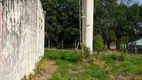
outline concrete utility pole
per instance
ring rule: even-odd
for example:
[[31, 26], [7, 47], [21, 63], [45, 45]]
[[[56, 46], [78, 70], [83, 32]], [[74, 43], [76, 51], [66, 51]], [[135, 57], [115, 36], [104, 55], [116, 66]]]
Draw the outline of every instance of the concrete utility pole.
[[94, 0], [83, 0], [82, 5], [82, 14], [83, 12], [82, 17], [82, 44], [89, 48], [91, 52], [92, 55], [93, 47], [93, 17], [94, 13], [93, 15], [94, 11]]

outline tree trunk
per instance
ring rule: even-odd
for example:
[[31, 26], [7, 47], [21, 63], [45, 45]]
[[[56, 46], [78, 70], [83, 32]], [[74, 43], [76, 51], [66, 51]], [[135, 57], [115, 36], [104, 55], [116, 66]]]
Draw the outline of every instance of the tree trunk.
[[110, 49], [110, 43], [111, 42], [107, 41], [107, 49]]
[[136, 42], [135, 43], [135, 49], [134, 47], [135, 53], [137, 53], [137, 49]]
[[78, 51], [80, 43], [79, 41], [77, 44], [77, 47], [76, 47]]
[[120, 48], [120, 41], [117, 41], [116, 44], [117, 49], [119, 50]]
[[50, 37], [48, 40], [48, 48], [50, 48], [50, 43], [51, 45]]
[[127, 36], [126, 47], [126, 49], [129, 49], [128, 40], [128, 34]]
[[117, 37], [116, 46], [117, 49], [120, 50], [120, 41], [121, 37]]
[[76, 39], [75, 41], [75, 46], [74, 46], [76, 50]]
[[80, 39], [79, 44], [81, 48], [82, 42], [82, 24], [81, 26], [82, 22], [82, 17], [81, 19], [82, 14], [80, 13], [82, 13], [81, 8], [81, 2], [82, 4], [81, 0], [79, 0], [79, 21], [80, 33]]
[[64, 47], [64, 41], [62, 36], [62, 50]]

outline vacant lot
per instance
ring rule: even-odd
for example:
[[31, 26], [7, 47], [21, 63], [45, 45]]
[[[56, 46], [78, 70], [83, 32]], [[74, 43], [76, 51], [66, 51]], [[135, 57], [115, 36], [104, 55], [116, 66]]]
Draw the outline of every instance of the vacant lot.
[[73, 51], [62, 51], [50, 50], [52, 51], [46, 50], [45, 53], [43, 60], [41, 61], [37, 67], [36, 73], [33, 77], [32, 79], [35, 80], [45, 80], [49, 79], [54, 80], [142, 80], [142, 55], [138, 54], [124, 54], [120, 52], [114, 52], [110, 51], [105, 53], [106, 52], [103, 52], [99, 54], [95, 54], [89, 57], [82, 63], [82, 61], [81, 52]]

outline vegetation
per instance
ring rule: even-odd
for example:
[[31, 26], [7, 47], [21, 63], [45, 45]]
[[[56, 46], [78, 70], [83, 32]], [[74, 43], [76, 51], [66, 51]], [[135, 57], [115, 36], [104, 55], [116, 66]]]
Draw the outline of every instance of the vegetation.
[[[95, 1], [94, 12], [94, 38], [96, 38], [94, 42], [95, 42], [94, 46], [95, 50], [102, 54], [94, 54], [90, 56], [88, 48], [87, 48], [83, 45], [82, 53], [79, 51], [66, 50], [61, 51], [57, 50], [46, 50], [43, 59], [39, 64], [37, 67], [37, 72], [41, 72], [46, 61], [47, 60], [54, 60], [56, 63], [58, 67], [57, 71], [52, 75], [52, 79], [50, 80], [110, 80], [114, 79], [119, 80], [124, 80], [122, 79], [130, 80], [141, 79], [142, 77], [142, 56], [138, 54], [126, 54], [127, 50], [125, 45], [130, 41], [142, 35], [142, 30], [138, 27], [138, 23], [142, 23], [142, 5], [141, 5], [137, 3], [133, 0], [93, 0]], [[45, 22], [45, 30], [46, 36], [45, 43], [45, 47], [58, 48], [77, 48], [81, 40], [79, 39], [81, 34], [80, 33], [81, 28], [80, 27], [80, 21], [81, 13], [79, 9], [80, 9], [82, 0], [41, 0], [43, 7], [47, 14], [44, 16], [46, 17]], [[108, 49], [110, 49], [110, 45], [112, 42], [116, 44], [117, 45], [117, 49], [122, 50], [125, 52], [102, 52], [106, 45]], [[83, 62], [84, 64], [81, 63]]]
[[[136, 37], [140, 36], [142, 33], [140, 28], [139, 28], [137, 23], [141, 23], [142, 21], [142, 5], [137, 4], [139, 3], [133, 2], [136, 0], [93, 0], [95, 1], [94, 14], [94, 36], [95, 36], [100, 33], [101, 33], [105, 43], [108, 49], [110, 48], [110, 44], [113, 42], [115, 42], [117, 46], [117, 49], [121, 49], [122, 39], [124, 40], [125, 44], [127, 44], [127, 41], [131, 41]], [[80, 30], [79, 23], [79, 1], [83, 1], [81, 0], [41, 0], [43, 5], [43, 7], [46, 12], [47, 13], [45, 17], [46, 17], [45, 21], [46, 29], [45, 29], [47, 37], [46, 36], [45, 45], [47, 47], [66, 48], [75, 48], [78, 44], [80, 40], [79, 39], [80, 32], [78, 31]]]
[[125, 41], [127, 45], [127, 41], [131, 41], [134, 38], [139, 36], [140, 34], [140, 32], [139, 31], [136, 35], [134, 29], [136, 29], [138, 27], [137, 24], [138, 23], [142, 21], [142, 19], [141, 15], [140, 15], [142, 11], [140, 10], [140, 6], [142, 6], [142, 5], [138, 5], [138, 3], [133, 3], [134, 0], [119, 0], [121, 2], [119, 3], [118, 4], [118, 0], [99, 0], [95, 0], [95, 16], [94, 24], [95, 22], [94, 29], [94, 34], [102, 33], [104, 40], [105, 44], [107, 44], [107, 48], [109, 49], [112, 42], [116, 42], [117, 48], [117, 49], [121, 49], [121, 40], [125, 38], [124, 43]]
[[75, 51], [45, 51], [44, 59], [45, 57], [45, 59], [58, 60], [64, 60], [72, 62], [76, 62], [81, 60], [81, 52]]
[[[138, 4], [139, 3], [133, 2], [136, 0], [94, 0], [95, 2], [94, 13], [94, 33], [95, 41], [94, 47], [97, 52], [102, 54], [94, 54], [90, 56], [90, 52], [88, 48], [86, 48], [83, 44], [83, 52], [79, 51], [67, 50], [45, 50], [45, 53], [42, 59], [36, 66], [37, 67], [35, 70], [35, 75], [31, 74], [27, 77], [25, 75], [23, 79], [23, 80], [27, 80], [27, 78], [31, 80], [35, 77], [40, 75], [41, 76], [46, 76], [48, 75], [46, 69], [51, 69], [51, 71], [53, 67], [47, 67], [48, 63], [47, 65], [48, 60], [51, 60], [56, 62], [57, 63], [53, 65], [57, 65], [58, 67], [57, 71], [53, 73], [51, 80], [141, 80], [142, 78], [142, 55], [140, 54], [127, 54], [127, 50], [125, 46], [129, 41], [131, 41], [137, 37], [142, 36], [142, 28], [138, 28], [138, 23], [142, 23], [142, 5]], [[80, 12], [79, 7], [81, 7], [81, 4], [82, 0], [41, 0], [43, 7], [47, 14], [45, 16], [45, 33], [46, 37], [45, 42], [45, 47], [58, 48], [76, 48], [79, 44], [81, 40], [79, 39], [81, 34], [80, 33], [81, 28], [80, 27], [80, 18], [82, 13]], [[106, 52], [108, 51], [102, 52], [106, 45], [108, 49], [110, 49], [110, 45], [113, 41], [117, 45], [117, 49], [125, 51], [123, 52], [112, 51]], [[41, 79], [36, 79], [39, 80]]]
[[[48, 38], [47, 36], [45, 46], [48, 47], [65, 48], [65, 47], [68, 48], [73, 48], [75, 47], [75, 43], [76, 41], [76, 46], [79, 39], [79, 19], [78, 0], [77, 1], [75, 0], [41, 0], [43, 5], [43, 7], [47, 14], [46, 15], [45, 24], [46, 28], [45, 26], [45, 31], [47, 32]], [[72, 47], [69, 47], [70, 46]]]
[[80, 61], [81, 55], [80, 55], [81, 53], [80, 52], [72, 51], [52, 51], [46, 50], [45, 53], [44, 58], [42, 59], [47, 60], [55, 60], [58, 67], [57, 71], [53, 73], [51, 80], [113, 80], [111, 79], [116, 80], [124, 79], [129, 80], [140, 80], [142, 77], [142, 59], [142, 55], [136, 54], [125, 54], [125, 57], [122, 58], [122, 55], [118, 52], [110, 52], [105, 51], [104, 54], [102, 51], [102, 54], [94, 54], [90, 57], [88, 58], [88, 62], [82, 65]]
[[98, 53], [102, 50], [106, 49], [105, 48], [104, 41], [101, 35], [102, 34], [98, 34], [96, 37], [95, 44], [95, 50], [99, 52]]

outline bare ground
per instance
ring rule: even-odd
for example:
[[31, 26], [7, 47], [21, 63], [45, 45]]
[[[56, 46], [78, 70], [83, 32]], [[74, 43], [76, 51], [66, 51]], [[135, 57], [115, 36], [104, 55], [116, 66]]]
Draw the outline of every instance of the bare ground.
[[57, 66], [55, 61], [48, 60], [47, 62], [46, 60], [42, 66], [42, 70], [37, 74], [35, 74], [34, 78], [30, 79], [33, 80], [48, 80], [52, 78], [52, 74], [57, 70], [58, 66]]
[[142, 75], [116, 75], [113, 80], [142, 80]]

